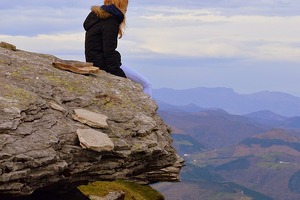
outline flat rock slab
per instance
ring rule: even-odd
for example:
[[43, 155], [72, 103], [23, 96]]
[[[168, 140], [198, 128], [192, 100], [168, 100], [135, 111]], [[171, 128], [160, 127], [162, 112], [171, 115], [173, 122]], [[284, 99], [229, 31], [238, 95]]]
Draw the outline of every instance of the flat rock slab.
[[73, 119], [85, 124], [91, 127], [96, 128], [107, 128], [108, 126], [107, 122], [105, 121], [109, 118], [108, 117], [102, 114], [93, 112], [83, 109], [75, 109], [74, 112]]
[[67, 112], [67, 110], [58, 104], [52, 101], [48, 103], [50, 104], [49, 105], [52, 109], [57, 110], [63, 112]]
[[104, 133], [97, 131], [93, 129], [79, 129], [78, 128], [77, 133], [80, 143], [81, 147], [86, 149], [90, 149], [98, 152], [105, 151], [111, 151], [114, 149], [114, 145], [110, 138]]
[[99, 73], [100, 69], [98, 67], [94, 67], [92, 63], [82, 62], [78, 61], [66, 60], [62, 60], [60, 61], [56, 61], [52, 63], [53, 66], [59, 69], [65, 70], [80, 74], [95, 74]]

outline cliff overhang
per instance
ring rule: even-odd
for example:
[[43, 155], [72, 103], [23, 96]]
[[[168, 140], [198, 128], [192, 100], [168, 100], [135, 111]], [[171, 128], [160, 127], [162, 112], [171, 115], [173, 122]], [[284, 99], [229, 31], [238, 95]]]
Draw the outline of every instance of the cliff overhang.
[[179, 181], [179, 174], [184, 161], [172, 146], [170, 130], [157, 113], [157, 105], [148, 95], [143, 94], [141, 86], [127, 79], [108, 74], [101, 70], [96, 74], [84, 75], [61, 70], [53, 67], [53, 63], [61, 60], [55, 56], [18, 50], [13, 46], [5, 45], [0, 47], [0, 172], [0, 194], [11, 195], [28, 195], [37, 189], [46, 188], [58, 188], [62, 190], [75, 187], [83, 183], [121, 179], [134, 181], [142, 183], [150, 183], [162, 181]]

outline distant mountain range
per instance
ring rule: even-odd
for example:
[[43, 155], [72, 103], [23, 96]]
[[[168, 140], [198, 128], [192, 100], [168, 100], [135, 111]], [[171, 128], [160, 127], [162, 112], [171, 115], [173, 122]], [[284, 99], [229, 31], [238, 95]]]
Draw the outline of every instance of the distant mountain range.
[[201, 111], [195, 112], [186, 111], [183, 107], [179, 106], [180, 107], [172, 106], [173, 109], [159, 106], [160, 108], [157, 112], [172, 129], [174, 134], [187, 135], [192, 136], [197, 141], [208, 149], [221, 148], [227, 146], [234, 145], [246, 138], [262, 133], [274, 128], [291, 129], [300, 129], [300, 117], [284, 117], [270, 111], [260, 111], [243, 115], [236, 115], [230, 114], [225, 111], [220, 109], [206, 110], [202, 109]]
[[174, 146], [178, 152], [185, 160], [187, 166], [183, 168], [181, 175], [182, 179], [181, 183], [168, 185], [160, 184], [155, 187], [164, 194], [167, 200], [176, 199], [197, 199], [196, 196], [202, 197], [199, 199], [213, 199], [217, 200], [221, 199], [274, 200], [300, 200], [300, 129], [296, 127], [299, 126], [298, 117], [283, 117], [269, 111], [263, 111], [252, 113], [245, 115], [233, 115], [219, 109], [211, 110], [202, 110], [198, 112], [179, 111], [182, 107], [176, 108], [175, 106], [173, 110], [160, 110], [158, 111], [163, 120], [170, 126], [173, 131]]
[[[294, 135], [299, 135], [299, 131], [292, 133], [289, 131], [282, 129], [274, 129], [265, 133], [248, 138], [240, 142], [239, 144], [226, 149], [219, 149], [212, 154], [211, 152], [206, 152], [199, 157], [199, 155], [194, 155], [190, 158], [196, 160], [194, 159], [205, 157], [207, 166], [215, 166], [210, 168], [211, 173], [215, 173], [228, 181], [231, 181], [267, 195], [277, 200], [283, 200], [287, 199], [292, 200], [296, 200], [300, 199], [299, 181], [300, 175], [299, 167], [300, 159], [300, 137]], [[224, 156], [224, 151], [226, 152], [226, 156]]]
[[[233, 114], [222, 108], [215, 106], [199, 106], [196, 101], [186, 102], [186, 104], [175, 105], [177, 101], [175, 96], [169, 98], [171, 102], [156, 99], [159, 108], [158, 113], [162, 118], [171, 128], [174, 141], [174, 146], [178, 152], [185, 160], [187, 166], [183, 168], [181, 175], [183, 182], [176, 184], [159, 184], [154, 187], [165, 195], [166, 200], [177, 199], [183, 200], [192, 199], [210, 199], [217, 200], [224, 199], [233, 200], [237, 199], [258, 200], [300, 200], [300, 117], [286, 114], [285, 115], [265, 107], [252, 112], [245, 112], [248, 114]], [[280, 108], [285, 108], [289, 111], [293, 111], [284, 103]], [[266, 105], [262, 100], [261, 98], [261, 104]], [[268, 97], [266, 101], [272, 102]], [[293, 96], [291, 99], [298, 98]]]
[[290, 117], [295, 116], [300, 116], [300, 98], [286, 93], [265, 91], [249, 94], [238, 94], [233, 89], [220, 87], [218, 88], [213, 88], [200, 87], [191, 89], [177, 90], [168, 88], [154, 89], [153, 92], [153, 98], [164, 108], [175, 106], [180, 110], [198, 111], [202, 109], [208, 109], [217, 108], [222, 109], [229, 113], [243, 115], [259, 111], [266, 110], [271, 111], [279, 115]]
[[222, 148], [228, 146], [236, 144], [248, 137], [265, 132], [269, 127], [259, 123], [259, 120], [253, 120], [247, 117], [236, 115], [232, 115], [222, 110], [205, 110], [198, 112], [182, 112], [168, 110], [168, 111], [163, 110], [159, 110], [158, 113], [171, 128], [175, 134], [188, 135], [192, 137], [208, 149]]

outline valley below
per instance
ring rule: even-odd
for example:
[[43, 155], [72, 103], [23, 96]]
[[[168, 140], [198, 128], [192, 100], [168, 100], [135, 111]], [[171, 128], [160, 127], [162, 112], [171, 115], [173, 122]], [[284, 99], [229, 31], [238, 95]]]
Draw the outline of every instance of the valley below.
[[163, 120], [169, 125], [172, 130], [173, 143], [179, 154], [184, 158], [186, 166], [181, 170], [181, 182], [177, 183], [162, 183], [154, 184], [152, 187], [161, 192], [167, 200], [233, 200], [237, 199], [250, 200], [296, 200], [300, 199], [300, 140], [299, 118], [297, 116], [287, 117], [268, 110], [257, 111], [243, 115], [231, 114], [222, 109], [216, 108], [201, 108], [194, 105], [184, 106], [169, 105], [159, 102], [159, 113]]

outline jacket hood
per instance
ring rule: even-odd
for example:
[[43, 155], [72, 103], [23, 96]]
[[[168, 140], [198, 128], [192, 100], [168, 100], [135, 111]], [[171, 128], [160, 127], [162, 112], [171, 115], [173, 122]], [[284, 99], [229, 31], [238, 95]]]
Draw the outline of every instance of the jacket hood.
[[91, 11], [92, 11], [85, 20], [83, 25], [85, 30], [87, 30], [89, 29], [101, 19], [105, 19], [110, 17], [114, 17], [119, 22], [117, 23], [122, 23], [124, 19], [124, 14], [116, 7], [112, 4], [107, 6], [105, 5], [101, 6], [92, 6]]
[[124, 19], [124, 14], [113, 4], [109, 5], [102, 5], [101, 8], [102, 9], [107, 12], [113, 16], [117, 19], [118, 23], [122, 23]]

